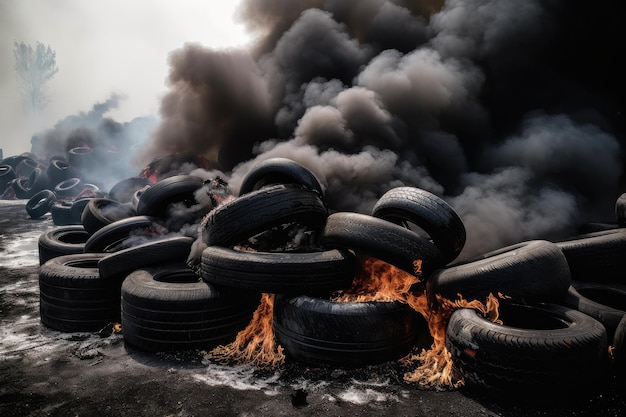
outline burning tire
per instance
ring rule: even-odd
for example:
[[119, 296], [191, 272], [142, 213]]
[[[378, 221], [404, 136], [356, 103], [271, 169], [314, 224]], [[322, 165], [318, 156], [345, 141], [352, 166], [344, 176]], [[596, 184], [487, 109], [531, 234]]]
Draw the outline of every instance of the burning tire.
[[80, 193], [83, 187], [83, 183], [81, 179], [74, 177], [62, 181], [55, 186], [54, 191], [57, 196], [61, 198], [68, 198], [74, 197]]
[[250, 322], [254, 310], [259, 302], [259, 296], [226, 291], [213, 286], [203, 281], [188, 268], [164, 267], [157, 269], [142, 269], [132, 272], [123, 282], [121, 291], [122, 327], [125, 341], [133, 347], [150, 352], [199, 349], [210, 349], [221, 344], [226, 344], [234, 340], [236, 334]]
[[378, 200], [372, 211], [373, 216], [399, 224], [406, 222], [413, 223], [425, 231], [442, 253], [445, 262], [447, 263], [455, 259], [463, 249], [466, 239], [466, 232], [462, 220], [452, 207], [441, 198], [427, 191], [412, 187], [398, 187], [388, 191]]
[[101, 228], [89, 237], [85, 244], [85, 252], [99, 253], [104, 252], [113, 252], [137, 245], [153, 239], [165, 233], [166, 229], [158, 223], [158, 218], [147, 216], [134, 216], [114, 222]]
[[194, 196], [195, 191], [203, 186], [203, 180], [198, 177], [190, 175], [177, 175], [162, 180], [145, 190], [142, 194], [137, 203], [137, 214], [160, 217], [166, 217], [169, 205], [176, 203], [182, 203], [187, 207], [191, 207], [198, 204]]
[[95, 159], [93, 155], [92, 149], [85, 147], [76, 147], [68, 150], [68, 162], [70, 166], [78, 168], [87, 168], [91, 166]]
[[92, 235], [103, 227], [117, 221], [137, 215], [135, 208], [127, 204], [106, 198], [92, 198], [86, 205], [82, 211], [80, 216], [82, 224], [87, 232]]
[[533, 240], [512, 245], [490, 252], [472, 260], [438, 270], [427, 279], [427, 296], [431, 304], [437, 304], [437, 295], [454, 301], [460, 293], [466, 300], [477, 299], [483, 301], [490, 293], [494, 295], [500, 294], [516, 299], [531, 299], [537, 301], [551, 301], [560, 300], [566, 293], [571, 283], [568, 265], [564, 255], [554, 243], [542, 240]]
[[603, 324], [606, 329], [608, 340], [612, 340], [615, 332], [621, 320], [626, 314], [626, 285], [622, 284], [617, 284], [597, 283], [578, 281], [573, 281], [562, 303], [567, 306], [582, 312], [594, 318]]
[[26, 210], [32, 219], [39, 219], [44, 215], [49, 212], [52, 206], [56, 200], [56, 195], [51, 191], [46, 189], [37, 193], [32, 197], [29, 200], [26, 204]]
[[431, 241], [403, 227], [382, 219], [359, 213], [343, 212], [332, 213], [328, 218], [321, 237], [321, 243], [326, 247], [337, 247], [355, 250], [393, 265], [411, 274], [415, 274], [415, 261], [422, 260], [421, 272], [425, 278], [436, 269], [441, 267], [444, 263], [441, 253]]
[[84, 253], [84, 245], [89, 236], [82, 226], [76, 225], [69, 226], [60, 226], [44, 233], [39, 237], [38, 241], [39, 261], [41, 265], [53, 258], [71, 254]]
[[74, 169], [64, 160], [56, 159], [51, 161], [46, 169], [46, 173], [49, 179], [50, 184], [54, 186], [63, 181], [70, 178], [77, 177], [78, 172]]
[[101, 277], [108, 278], [124, 277], [134, 271], [138, 269], [159, 263], [172, 262], [178, 261], [184, 263], [189, 255], [190, 249], [195, 239], [189, 237], [178, 236], [160, 239], [108, 254], [98, 262]]
[[532, 401], [547, 396], [550, 401], [555, 400], [553, 393], [556, 386], [560, 392], [572, 392], [594, 388], [606, 378], [607, 364], [607, 334], [601, 323], [577, 310], [552, 304], [525, 305], [508, 303], [500, 305], [500, 316], [504, 325], [493, 323], [475, 310], [463, 308], [455, 311], [451, 316], [446, 333], [446, 347], [452, 356], [454, 372], [464, 379], [467, 388], [500, 397], [523, 397], [525, 401]]
[[284, 349], [286, 356], [296, 361], [314, 365], [334, 366], [342, 368], [356, 368], [396, 360], [408, 354], [414, 346], [418, 332], [418, 316], [408, 305], [397, 302], [336, 302], [304, 295], [295, 297], [277, 295], [274, 304], [273, 329], [277, 341]]
[[152, 185], [152, 183], [149, 179], [140, 177], [132, 177], [124, 179], [118, 182], [110, 189], [109, 194], [109, 198], [116, 200], [123, 203], [132, 203], [132, 199], [135, 192], [145, 187], [145, 186]]
[[315, 191], [321, 196], [323, 196], [323, 191], [320, 183], [316, 176], [309, 170], [301, 165], [292, 160], [285, 158], [272, 158], [261, 162], [254, 166], [245, 176], [240, 187], [239, 194], [240, 196], [248, 193], [252, 191], [258, 190], [269, 185], [282, 184], [293, 184], [301, 186], [311, 191]]
[[66, 255], [54, 258], [41, 265], [39, 272], [40, 306], [41, 322], [49, 328], [65, 332], [87, 332], [98, 331], [109, 323], [120, 322], [120, 283], [113, 280], [100, 279], [97, 263], [104, 255], [87, 253]]
[[298, 223], [313, 231], [318, 231], [322, 229], [328, 215], [327, 209], [318, 194], [292, 185], [275, 185], [243, 195], [210, 211], [205, 220], [202, 235], [204, 242], [209, 246], [233, 246], [260, 233], [280, 225], [293, 222]]
[[318, 252], [303, 253], [287, 252], [250, 252], [215, 246], [209, 246], [202, 252], [201, 275], [204, 280], [212, 284], [227, 286], [266, 293], [307, 294], [321, 294], [349, 287], [355, 275], [356, 262], [353, 254], [345, 250], [333, 250]]
[[556, 243], [566, 257], [573, 280], [577, 281], [610, 282], [621, 281], [626, 267], [626, 258], [624, 254], [626, 250], [626, 227], [617, 229], [579, 235]]

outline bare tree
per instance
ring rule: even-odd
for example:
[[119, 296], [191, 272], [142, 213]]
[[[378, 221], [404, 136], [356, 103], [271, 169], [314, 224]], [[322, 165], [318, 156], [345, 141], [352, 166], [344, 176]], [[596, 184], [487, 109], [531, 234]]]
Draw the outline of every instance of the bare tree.
[[23, 42], [14, 42], [14, 49], [15, 67], [18, 83], [24, 106], [31, 117], [35, 118], [45, 108], [49, 101], [49, 98], [45, 90], [46, 83], [59, 71], [56, 65], [56, 52], [49, 47], [38, 41], [34, 47]]

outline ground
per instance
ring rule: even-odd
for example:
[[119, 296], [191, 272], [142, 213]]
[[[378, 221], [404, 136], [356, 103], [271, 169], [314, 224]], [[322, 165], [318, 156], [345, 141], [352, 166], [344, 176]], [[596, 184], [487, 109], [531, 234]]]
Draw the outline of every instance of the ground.
[[[43, 231], [55, 227], [48, 215], [38, 220], [29, 219], [24, 200], [0, 202], [0, 416], [294, 416], [378, 416], [382, 415], [409, 416], [626, 416], [626, 390], [612, 382], [601, 393], [540, 406], [529, 406], [523, 397], [516, 403], [469, 393], [462, 389], [442, 391], [426, 390], [402, 381], [400, 367], [394, 363], [353, 371], [312, 369], [289, 363], [275, 371], [263, 371], [250, 366], [208, 363], [200, 353], [158, 354], [143, 353], [125, 345], [122, 333], [104, 336], [94, 333], [63, 333], [45, 328], [39, 320], [38, 263], [37, 239]], [[567, 394], [554, 387], [555, 398], [567, 398]]]

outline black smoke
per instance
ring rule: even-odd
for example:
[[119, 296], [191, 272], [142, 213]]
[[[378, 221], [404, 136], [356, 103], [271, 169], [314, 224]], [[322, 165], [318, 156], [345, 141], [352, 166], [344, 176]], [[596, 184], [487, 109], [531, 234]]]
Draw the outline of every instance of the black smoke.
[[239, 14], [257, 40], [249, 50], [220, 51], [189, 44], [171, 54], [170, 91], [161, 104], [162, 123], [143, 154], [144, 161], [173, 152], [195, 152], [214, 161], [216, 169], [224, 171], [235, 193], [252, 164], [274, 156], [288, 157], [311, 169], [322, 180], [330, 209], [369, 212], [377, 199], [390, 188], [404, 185], [420, 187], [440, 195], [460, 213], [469, 234], [464, 257], [526, 239], [563, 237], [576, 233], [578, 226], [591, 221], [614, 221], [614, 202], [623, 191], [624, 99], [619, 90], [624, 72], [622, 40], [624, 9], [621, 1], [537, 0], [515, 1], [501, 0], [393, 1], [373, 0], [245, 0]]

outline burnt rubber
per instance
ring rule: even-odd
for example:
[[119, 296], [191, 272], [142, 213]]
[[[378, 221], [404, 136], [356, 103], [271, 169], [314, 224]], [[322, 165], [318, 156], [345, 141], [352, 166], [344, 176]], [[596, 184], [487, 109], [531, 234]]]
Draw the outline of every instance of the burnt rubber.
[[172, 266], [160, 266], [156, 268], [147, 268], [134, 271], [123, 281], [121, 292], [122, 326], [125, 342], [140, 350], [152, 352], [199, 349], [211, 349], [215, 346], [233, 341], [237, 333], [249, 323], [259, 302], [259, 295], [234, 292], [217, 288], [203, 281], [188, 268]]
[[100, 278], [97, 263], [104, 255], [87, 253], [85, 254], [72, 254], [53, 258], [41, 265], [39, 271], [40, 313], [42, 323], [49, 328], [65, 332], [89, 332], [98, 331], [109, 323], [120, 322], [120, 282]]
[[306, 253], [298, 252], [257, 252], [243, 251], [217, 246], [210, 246], [202, 251], [201, 276], [205, 281], [216, 285], [220, 285], [267, 293], [300, 294], [317, 294], [328, 293], [332, 291], [347, 288], [351, 285], [356, 271], [356, 263], [354, 255], [346, 250], [332, 250]]
[[420, 316], [407, 305], [397, 302], [338, 302], [304, 295], [293, 297], [285, 295], [277, 295], [274, 302], [273, 317], [273, 328], [277, 343], [284, 348], [285, 355], [291, 360], [315, 366], [329, 366], [343, 368], [357, 368], [396, 360], [411, 352], [418, 334]]
[[464, 379], [467, 388], [485, 393], [491, 397], [521, 399], [525, 402], [540, 401], [555, 401], [554, 388], [572, 394], [579, 392], [588, 392], [602, 383], [608, 370], [607, 343], [606, 330], [598, 321], [577, 310], [553, 304], [526, 305], [503, 302], [500, 306], [500, 315], [503, 325], [492, 322], [473, 309], [462, 308], [457, 310], [451, 315], [446, 332], [446, 347], [452, 356], [454, 372]]
[[441, 198], [425, 190], [413, 187], [397, 187], [386, 192], [377, 202], [372, 210], [372, 216], [393, 222], [397, 224], [401, 224], [407, 221], [413, 223], [425, 231], [442, 253], [445, 263], [450, 262], [456, 258], [463, 248], [466, 240], [466, 232], [462, 220], [453, 208]]
[[49, 212], [52, 206], [56, 200], [56, 195], [50, 190], [46, 189], [37, 193], [30, 198], [26, 204], [26, 210], [29, 215], [32, 219], [39, 219], [44, 215]]
[[40, 265], [53, 258], [66, 255], [80, 253], [84, 253], [84, 245], [89, 236], [81, 225], [68, 225], [66, 226], [60, 226], [41, 234], [38, 240], [39, 261]]
[[98, 265], [101, 277], [106, 278], [112, 278], [123, 277], [138, 269], [152, 265], [156, 263], [177, 262], [183, 263], [187, 260], [194, 238], [181, 236], [165, 237], [111, 253], [107, 255], [99, 261]]
[[291, 159], [277, 157], [265, 160], [253, 166], [243, 179], [239, 192], [240, 196], [267, 186], [277, 184], [292, 184], [301, 186], [311, 191], [315, 191], [321, 196], [323, 196], [322, 186], [316, 176], [308, 169]]
[[328, 212], [319, 194], [293, 185], [273, 185], [241, 196], [216, 208], [208, 213], [203, 223], [202, 236], [204, 242], [209, 246], [234, 246], [260, 233], [280, 225], [288, 223], [299, 223], [311, 231], [318, 232], [323, 228]]
[[542, 240], [532, 240], [504, 247], [468, 261], [438, 270], [428, 278], [426, 287], [429, 301], [434, 306], [437, 302], [437, 296], [452, 300], [458, 299], [458, 293], [466, 300], [477, 299], [483, 302], [490, 293], [497, 296], [499, 294], [516, 299], [527, 299], [537, 301], [558, 301], [566, 294], [571, 282], [568, 265], [564, 255], [554, 243]]
[[415, 274], [415, 261], [421, 260], [422, 277], [427, 277], [435, 270], [443, 266], [444, 262], [440, 251], [430, 240], [417, 234], [410, 230], [385, 220], [359, 213], [343, 212], [338, 212], [329, 215], [320, 239], [323, 246], [330, 248], [344, 248], [358, 251], [393, 265], [407, 272]]

